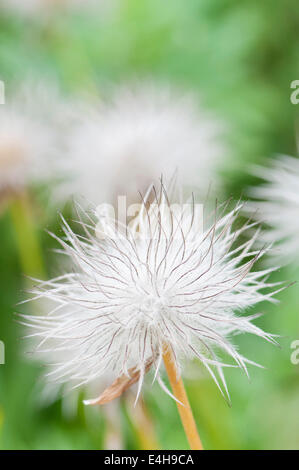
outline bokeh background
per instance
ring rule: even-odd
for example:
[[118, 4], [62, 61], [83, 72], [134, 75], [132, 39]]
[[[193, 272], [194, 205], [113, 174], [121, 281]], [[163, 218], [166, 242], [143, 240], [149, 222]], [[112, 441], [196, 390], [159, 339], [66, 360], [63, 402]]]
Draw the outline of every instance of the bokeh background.
[[[296, 155], [296, 106], [290, 103], [290, 82], [299, 78], [299, 17], [297, 1], [220, 0], [214, 3], [208, 0], [114, 0], [105, 2], [99, 14], [85, 8], [67, 9], [59, 14], [41, 15], [33, 11], [0, 8], [0, 78], [9, 86], [30, 76], [58, 82], [64, 93], [89, 94], [94, 90], [129, 79], [151, 78], [168, 82], [199, 95], [205, 106], [214, 111], [227, 125], [228, 156], [222, 171], [222, 182], [226, 196], [240, 197], [248, 185], [258, 183], [247, 171], [250, 163], [266, 163], [267, 159], [278, 153]], [[298, 284], [279, 294], [280, 305], [260, 305], [266, 315], [257, 322], [267, 330], [281, 335], [281, 349], [264, 343], [257, 338], [242, 336], [237, 339], [244, 355], [263, 364], [266, 370], [250, 367], [251, 382], [237, 370], [227, 370], [226, 375], [231, 395], [232, 407], [228, 406], [211, 380], [205, 377], [187, 382], [187, 389], [205, 449], [281, 449], [299, 448], [299, 366], [291, 363], [291, 342], [299, 337], [298, 309], [299, 295]], [[5, 342], [6, 364], [0, 366], [0, 449], [99, 449], [104, 447], [106, 428], [105, 417], [100, 409], [86, 411], [80, 401], [75, 413], [67, 413], [61, 400], [46, 406], [40, 406], [36, 384], [42, 368], [27, 361], [22, 352], [22, 331], [15, 318], [16, 304], [23, 299], [26, 284], [14, 219], [19, 214], [8, 205], [0, 216], [0, 339]], [[174, 402], [156, 385], [145, 388], [144, 399], [161, 449], [185, 449], [187, 445]], [[56, 244], [43, 229], [60, 234], [58, 214], [40, 198], [33, 206], [36, 235], [40, 242], [44, 263], [50, 274], [53, 257], [51, 249]], [[119, 426], [125, 449], [139, 449], [143, 446], [127, 406], [123, 401], [119, 406]], [[290, 267], [281, 269], [276, 275], [276, 280], [298, 280], [299, 270]], [[26, 222], [19, 219], [26, 239]]]

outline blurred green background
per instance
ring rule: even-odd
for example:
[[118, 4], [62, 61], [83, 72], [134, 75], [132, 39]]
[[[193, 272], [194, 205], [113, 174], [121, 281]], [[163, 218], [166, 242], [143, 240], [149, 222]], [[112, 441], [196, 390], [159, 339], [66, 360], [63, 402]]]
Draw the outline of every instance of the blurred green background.
[[[63, 90], [82, 93], [130, 78], [153, 78], [169, 82], [199, 94], [204, 104], [216, 112], [228, 126], [229, 157], [223, 170], [223, 181], [226, 194], [237, 198], [254, 179], [247, 174], [248, 165], [253, 162], [266, 163], [266, 159], [277, 153], [296, 155], [296, 119], [297, 107], [290, 102], [290, 82], [299, 78], [299, 14], [297, 1], [221, 0], [180, 0], [115, 0], [112, 7], [97, 15], [83, 10], [43, 18], [0, 11], [0, 78], [7, 84], [23, 80], [27, 75], [58, 80]], [[299, 291], [296, 285], [279, 294], [280, 304], [258, 306], [268, 314], [257, 322], [268, 331], [282, 335], [281, 350], [252, 337], [242, 336], [236, 339], [244, 355], [264, 365], [266, 370], [250, 367], [251, 382], [239, 370], [227, 370], [226, 375], [233, 407], [228, 406], [209, 377], [187, 383], [188, 392], [204, 446], [208, 449], [276, 449], [299, 448], [299, 366], [291, 363], [291, 342], [299, 337], [298, 307]], [[65, 416], [60, 401], [45, 407], [38, 406], [36, 382], [42, 371], [22, 356], [21, 329], [14, 317], [17, 302], [23, 298], [25, 284], [10, 210], [5, 210], [0, 219], [0, 339], [5, 342], [6, 364], [0, 366], [0, 449], [99, 449], [104, 445], [105, 419], [100, 410], [85, 410], [80, 403], [76, 414]], [[187, 445], [174, 402], [156, 385], [145, 389], [144, 398], [162, 449], [185, 449]], [[46, 207], [36, 207], [37, 232], [47, 266], [51, 266], [52, 256], [50, 249], [55, 244], [45, 232], [45, 227], [59, 234], [58, 216], [52, 213], [46, 214]], [[120, 423], [125, 449], [138, 449], [142, 446], [126, 405], [121, 403]], [[276, 274], [276, 279], [298, 280], [299, 269], [285, 268]]]

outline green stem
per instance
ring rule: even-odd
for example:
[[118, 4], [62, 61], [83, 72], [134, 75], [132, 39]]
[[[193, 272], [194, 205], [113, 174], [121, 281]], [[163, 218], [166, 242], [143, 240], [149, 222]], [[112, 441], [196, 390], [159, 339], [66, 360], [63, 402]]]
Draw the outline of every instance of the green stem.
[[154, 427], [145, 403], [142, 397], [140, 397], [136, 405], [134, 405], [135, 395], [129, 391], [123, 395], [123, 403], [125, 408], [126, 414], [134, 433], [135, 437], [138, 442], [139, 448], [143, 450], [155, 450], [160, 449], [157, 438], [155, 434]]
[[19, 253], [21, 266], [24, 274], [31, 277], [45, 278], [45, 270], [38, 236], [32, 211], [31, 204], [26, 194], [22, 194], [12, 202], [10, 208], [11, 218], [13, 225]]

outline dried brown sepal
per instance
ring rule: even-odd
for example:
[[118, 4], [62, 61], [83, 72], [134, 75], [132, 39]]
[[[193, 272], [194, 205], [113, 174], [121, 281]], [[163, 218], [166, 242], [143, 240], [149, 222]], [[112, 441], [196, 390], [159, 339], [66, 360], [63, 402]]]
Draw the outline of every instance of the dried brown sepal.
[[[104, 391], [100, 396], [94, 399], [84, 400], [84, 405], [102, 405], [106, 404], [119, 397], [130, 387], [138, 381], [140, 377], [140, 370], [138, 370], [134, 367], [128, 370], [129, 375], [128, 376], [124, 374], [119, 377], [108, 387]], [[152, 357], [147, 362], [145, 366], [145, 373], [147, 373], [152, 365], [154, 360]]]

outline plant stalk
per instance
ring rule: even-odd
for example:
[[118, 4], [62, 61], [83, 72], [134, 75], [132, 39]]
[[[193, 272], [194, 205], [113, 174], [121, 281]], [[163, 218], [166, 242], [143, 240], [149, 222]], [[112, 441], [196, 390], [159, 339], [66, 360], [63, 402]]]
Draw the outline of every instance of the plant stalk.
[[169, 347], [166, 344], [164, 347], [163, 358], [167, 374], [175, 397], [180, 403], [177, 402], [177, 405], [180, 416], [185, 432], [187, 438], [191, 449], [194, 450], [203, 450], [203, 448], [198, 432], [194, 418], [184, 385], [181, 377], [179, 376], [172, 353]]
[[16, 198], [11, 204], [10, 210], [11, 218], [14, 228], [19, 254], [21, 264], [23, 272], [26, 276], [29, 276], [41, 278], [45, 278], [45, 273], [38, 235], [37, 233], [33, 214], [31, 204], [28, 198], [27, 194], [23, 193]]

